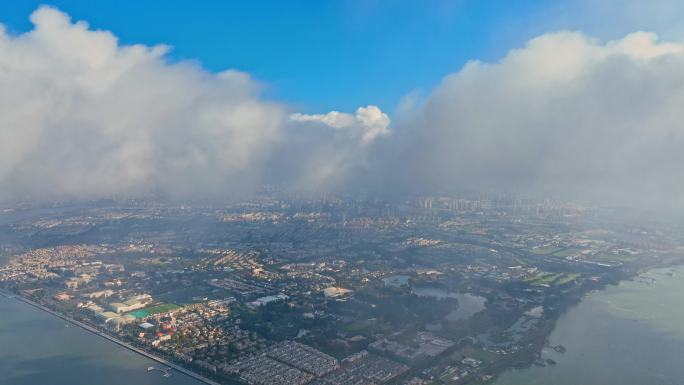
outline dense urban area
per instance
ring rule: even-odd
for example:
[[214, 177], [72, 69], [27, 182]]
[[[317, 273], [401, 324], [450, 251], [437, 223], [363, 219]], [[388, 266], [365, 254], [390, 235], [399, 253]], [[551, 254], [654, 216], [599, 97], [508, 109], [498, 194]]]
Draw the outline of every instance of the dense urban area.
[[138, 350], [188, 370], [212, 382], [231, 384], [359, 385], [384, 384], [476, 384], [492, 382], [504, 369], [556, 363], [539, 355], [543, 348], [564, 352], [565, 346], [549, 346], [547, 339], [559, 316], [588, 292], [625, 279], [640, 279], [640, 271], [684, 262], [679, 226], [660, 217], [649, 219], [634, 211], [585, 207], [576, 204], [532, 200], [508, 195], [416, 197], [384, 200], [325, 195], [311, 197], [268, 192], [248, 201], [226, 205], [130, 200], [43, 205], [17, 204], [0, 207], [0, 287], [6, 293], [51, 311]]

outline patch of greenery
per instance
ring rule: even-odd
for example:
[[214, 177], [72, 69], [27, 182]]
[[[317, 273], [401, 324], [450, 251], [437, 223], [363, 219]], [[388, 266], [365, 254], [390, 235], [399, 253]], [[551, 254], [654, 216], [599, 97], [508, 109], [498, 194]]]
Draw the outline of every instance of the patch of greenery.
[[550, 273], [546, 272], [541, 272], [535, 276], [527, 279], [525, 282], [531, 285], [549, 285], [563, 274]]
[[564, 258], [572, 256], [579, 254], [581, 250], [580, 249], [572, 248], [565, 248], [552, 253], [553, 256], [557, 257]]
[[554, 282], [554, 285], [564, 285], [573, 282], [578, 279], [581, 275], [577, 273], [566, 273], [568, 274], [564, 274], [560, 277]]
[[164, 313], [181, 308], [178, 305], [171, 303], [168, 304], [163, 304], [143, 309], [145, 311], [151, 315], [157, 314]]

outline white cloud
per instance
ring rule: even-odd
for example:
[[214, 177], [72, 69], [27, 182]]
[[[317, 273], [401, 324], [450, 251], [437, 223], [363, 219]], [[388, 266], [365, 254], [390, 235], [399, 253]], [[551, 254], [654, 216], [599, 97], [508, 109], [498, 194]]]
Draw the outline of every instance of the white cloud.
[[290, 120], [296, 122], [307, 122], [320, 123], [336, 129], [342, 129], [347, 130], [350, 134], [358, 137], [363, 144], [369, 144], [378, 137], [389, 134], [390, 118], [376, 106], [370, 105], [366, 107], [359, 107], [354, 115], [335, 111], [328, 112], [327, 114], [309, 114], [295, 113], [290, 116]]
[[258, 86], [245, 74], [230, 72], [213, 75], [189, 63], [170, 64], [165, 61], [166, 46], [121, 46], [110, 32], [89, 30], [86, 22], [71, 23], [68, 16], [52, 8], [42, 7], [30, 16], [36, 29], [18, 36], [0, 35], [0, 178], [4, 193], [69, 196], [123, 194], [159, 189], [182, 193], [205, 190], [212, 192], [239, 189], [234, 178], [243, 176], [244, 171], [263, 160], [262, 151], [277, 138], [279, 125], [285, 114], [284, 107], [257, 99]]
[[[85, 22], [72, 22], [67, 15], [53, 8], [41, 7], [30, 16], [35, 29], [13, 37], [0, 27], [0, 198], [40, 197], [93, 197], [120, 194], [160, 193], [173, 196], [218, 197], [248, 191], [272, 174], [287, 175], [292, 181], [307, 180], [320, 182], [315, 176], [301, 174], [303, 167], [295, 163], [286, 171], [273, 162], [273, 154], [291, 146], [288, 130], [297, 131], [288, 120], [288, 106], [262, 100], [259, 96], [260, 85], [247, 74], [237, 71], [210, 73], [191, 62], [169, 63], [164, 55], [170, 50], [167, 46], [120, 45], [112, 32], [91, 30]], [[362, 120], [364, 142], [386, 129], [380, 122], [385, 115], [370, 107], [359, 111], [354, 120]], [[346, 141], [343, 148], [330, 148], [325, 160], [331, 170], [339, 166], [331, 160], [349, 163], [355, 160], [339, 154], [356, 153], [359, 144]], [[325, 175], [326, 182], [334, 179], [332, 175]], [[308, 151], [321, 145], [301, 149]]]
[[396, 147], [403, 149], [397, 157], [390, 157], [387, 168], [400, 166], [406, 172], [401, 183], [406, 187], [437, 189], [442, 188], [459, 188], [463, 189], [500, 188], [558, 193], [600, 200], [604, 203], [642, 205], [684, 203], [684, 108], [684, 44], [659, 42], [654, 34], [638, 32], [617, 40], [604, 43], [575, 32], [557, 32], [543, 35], [530, 41], [525, 47], [511, 51], [498, 63], [471, 62], [458, 72], [446, 77], [409, 121], [395, 121], [400, 139]]

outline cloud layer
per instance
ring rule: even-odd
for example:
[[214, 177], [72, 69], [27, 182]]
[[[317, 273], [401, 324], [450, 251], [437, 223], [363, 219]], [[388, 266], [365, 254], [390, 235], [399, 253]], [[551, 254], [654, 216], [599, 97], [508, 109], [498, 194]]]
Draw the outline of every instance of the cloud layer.
[[349, 130], [353, 136], [358, 136], [360, 140], [363, 144], [368, 144], [375, 140], [377, 137], [389, 134], [390, 118], [377, 107], [372, 105], [367, 107], [359, 107], [354, 115], [336, 111], [332, 111], [326, 114], [309, 114], [295, 113], [290, 116], [291, 121], [303, 123], [307, 122], [322, 124], [337, 129]]
[[576, 32], [558, 32], [544, 35], [529, 41], [525, 47], [511, 51], [498, 63], [470, 62], [459, 71], [447, 77], [407, 121], [399, 122], [403, 149], [400, 157], [390, 163], [402, 162], [413, 182], [402, 180], [403, 185], [411, 183], [431, 189], [498, 188], [559, 194], [574, 198], [579, 197], [610, 204], [681, 204], [684, 191], [684, 80], [684, 45], [660, 42], [654, 34], [639, 32], [605, 44]]
[[30, 17], [36, 28], [16, 37], [0, 30], [0, 199], [92, 197], [157, 193], [163, 196], [223, 198], [245, 193], [264, 183], [277, 183], [293, 189], [374, 189], [379, 193], [498, 189], [559, 195], [604, 203], [650, 206], [684, 204], [684, 44], [660, 42], [654, 34], [639, 32], [605, 43], [576, 32], [557, 32], [539, 36], [495, 63], [471, 62], [447, 77], [423, 99], [411, 93], [399, 107], [390, 131], [390, 117], [375, 106], [360, 107], [355, 113], [331, 112], [323, 114], [293, 113], [286, 104], [264, 100], [259, 93], [261, 86], [247, 74], [233, 70], [211, 74], [192, 62], [170, 63], [165, 46], [121, 45], [111, 32], [95, 31], [53, 8], [41, 7]]
[[[245, 73], [234, 71], [210, 73], [191, 62], [169, 63], [165, 56], [168, 50], [166, 46], [120, 45], [111, 32], [90, 30], [85, 22], [72, 23], [67, 15], [53, 8], [43, 6], [31, 15], [34, 30], [12, 37], [0, 28], [0, 194], [6, 198], [96, 197], [101, 196], [159, 193], [170, 196], [218, 197], [248, 191], [265, 180], [266, 174], [284, 174], [294, 181], [305, 179], [314, 181], [316, 177], [299, 174], [297, 164], [290, 170], [274, 170], [273, 154], [290, 145], [287, 131], [292, 129], [287, 105], [265, 101], [259, 97], [260, 86]], [[387, 130], [388, 118], [375, 107], [360, 108], [351, 119], [347, 135], [366, 143]], [[326, 160], [350, 161], [343, 155], [356, 149], [334, 149]], [[326, 126], [317, 128], [325, 132], [334, 130]], [[350, 140], [347, 145], [362, 147]]]

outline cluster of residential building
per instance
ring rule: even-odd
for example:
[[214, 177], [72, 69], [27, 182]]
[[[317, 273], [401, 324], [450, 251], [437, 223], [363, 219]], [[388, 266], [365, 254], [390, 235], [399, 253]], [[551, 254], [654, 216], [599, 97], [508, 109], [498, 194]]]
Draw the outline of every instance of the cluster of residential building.
[[238, 359], [222, 367], [227, 373], [236, 374], [248, 383], [257, 385], [276, 384], [294, 384], [301, 385], [311, 383], [311, 385], [378, 385], [387, 383], [408, 371], [409, 367], [386, 358], [368, 352], [363, 350], [348, 357], [339, 362], [334, 358], [306, 345], [292, 341], [284, 341], [256, 354]]
[[315, 381], [312, 385], [375, 385], [387, 383], [408, 371], [409, 367], [386, 358], [370, 353], [365, 349], [342, 360], [340, 369], [334, 372], [329, 375]]

